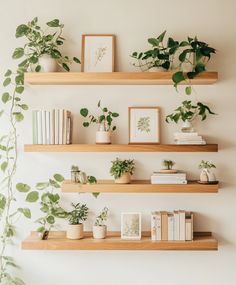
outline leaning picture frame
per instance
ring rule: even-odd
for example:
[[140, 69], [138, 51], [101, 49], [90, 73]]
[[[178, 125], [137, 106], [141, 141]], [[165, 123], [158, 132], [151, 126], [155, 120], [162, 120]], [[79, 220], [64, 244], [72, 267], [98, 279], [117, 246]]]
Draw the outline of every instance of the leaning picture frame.
[[114, 34], [82, 34], [82, 43], [81, 66], [81, 72], [115, 72], [115, 40], [116, 38]]
[[158, 107], [129, 107], [129, 144], [159, 144], [160, 142], [160, 108]]
[[132, 240], [140, 240], [141, 238], [141, 213], [139, 212], [125, 212], [121, 213], [121, 239]]

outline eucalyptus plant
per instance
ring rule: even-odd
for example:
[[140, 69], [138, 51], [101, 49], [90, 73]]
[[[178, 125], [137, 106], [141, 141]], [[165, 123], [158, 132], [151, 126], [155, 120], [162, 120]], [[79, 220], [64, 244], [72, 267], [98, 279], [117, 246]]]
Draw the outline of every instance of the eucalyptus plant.
[[134, 173], [135, 165], [134, 160], [122, 160], [118, 158], [115, 159], [117, 160], [112, 161], [112, 165], [110, 169], [110, 174], [116, 179], [120, 178], [124, 173], [130, 173], [132, 175]]
[[187, 121], [192, 121], [198, 116], [200, 117], [202, 121], [206, 119], [207, 118], [207, 114], [216, 115], [208, 106], [200, 102], [196, 102], [198, 103], [195, 105], [191, 101], [186, 100], [182, 102], [182, 104], [177, 108], [176, 108], [174, 112], [166, 117], [166, 122], [168, 123], [172, 121], [173, 122], [177, 123], [180, 121], [186, 122]]
[[108, 207], [104, 207], [96, 218], [94, 225], [97, 226], [103, 226], [105, 221], [106, 221], [108, 217], [108, 213], [109, 211]]

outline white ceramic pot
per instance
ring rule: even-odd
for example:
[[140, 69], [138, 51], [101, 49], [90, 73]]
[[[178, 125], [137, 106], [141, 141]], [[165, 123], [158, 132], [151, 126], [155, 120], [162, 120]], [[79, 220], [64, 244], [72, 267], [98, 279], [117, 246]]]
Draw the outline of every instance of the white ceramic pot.
[[216, 181], [216, 177], [214, 173], [213, 172], [209, 172], [209, 170], [207, 174], [208, 176], [208, 181], [211, 182], [215, 182]]
[[40, 73], [41, 72], [56, 72], [58, 69], [58, 65], [55, 59], [54, 59], [49, 55], [46, 54], [42, 56], [39, 59], [39, 64], [41, 67]]
[[200, 181], [203, 182], [208, 182], [208, 174], [206, 169], [203, 169], [200, 174]]
[[103, 226], [93, 226], [93, 238], [96, 239], [104, 239], [106, 237], [107, 231], [107, 226], [105, 225], [101, 225]]
[[67, 231], [66, 235], [68, 239], [82, 239], [84, 236], [84, 231], [83, 224], [80, 224], [76, 225], [68, 225], [67, 230]]
[[109, 131], [97, 131], [96, 134], [96, 144], [111, 144], [111, 132]]
[[115, 183], [120, 184], [129, 184], [131, 181], [131, 174], [127, 172], [128, 173], [124, 173], [120, 178], [115, 179]]
[[184, 132], [194, 132], [194, 130], [191, 122], [190, 121], [186, 121], [182, 123], [181, 131]]

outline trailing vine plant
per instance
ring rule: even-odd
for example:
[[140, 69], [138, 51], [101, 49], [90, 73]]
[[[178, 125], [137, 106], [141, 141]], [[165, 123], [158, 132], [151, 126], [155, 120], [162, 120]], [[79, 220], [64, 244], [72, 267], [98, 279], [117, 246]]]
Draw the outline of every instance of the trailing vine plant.
[[[6, 105], [0, 112], [1, 125], [7, 126], [5, 133], [1, 128], [0, 139], [0, 172], [1, 170], [0, 192], [0, 285], [25, 285], [23, 280], [12, 274], [11, 268], [17, 266], [12, 256], [9, 255], [10, 248], [13, 243], [13, 239], [16, 233], [16, 221], [18, 221], [19, 216], [23, 216], [29, 219], [31, 218], [31, 212], [29, 208], [25, 207], [17, 207], [16, 191], [26, 195], [26, 202], [33, 202], [39, 199], [39, 193], [31, 190], [30, 186], [24, 183], [15, 183], [15, 176], [17, 168], [18, 154], [18, 143], [17, 124], [24, 120], [24, 112], [28, 110], [28, 106], [23, 102], [22, 95], [24, 91], [24, 73], [29, 70], [39, 72], [41, 69], [39, 62], [40, 57], [45, 54], [49, 55], [56, 60], [59, 65], [67, 71], [70, 71], [69, 65], [72, 61], [68, 57], [61, 54], [59, 47], [63, 45], [65, 40], [62, 36], [62, 30], [64, 26], [57, 18], [47, 23], [47, 29], [43, 30], [38, 24], [38, 18], [35, 18], [26, 24], [19, 25], [16, 30], [16, 38], [26, 37], [27, 41], [23, 47], [19, 47], [14, 50], [12, 57], [14, 59], [22, 59], [15, 71], [9, 69], [5, 73], [3, 83], [3, 89], [1, 97], [1, 102]], [[46, 215], [40, 220], [42, 233], [44, 232], [50, 229], [54, 223], [52, 216], [60, 216], [61, 208], [57, 205], [58, 199], [57, 194], [47, 192], [41, 196], [41, 203], [44, 203], [41, 209]], [[44, 184], [45, 188], [51, 186], [56, 189], [62, 179], [61, 175], [56, 175], [53, 180], [49, 180], [48, 185]], [[52, 207], [46, 211], [46, 207], [50, 202], [54, 203]], [[74, 56], [73, 61], [80, 64], [79, 59]], [[48, 29], [53, 29], [54, 31], [50, 33]], [[37, 184], [38, 189], [41, 184]], [[43, 225], [45, 230], [43, 231], [42, 227]]]

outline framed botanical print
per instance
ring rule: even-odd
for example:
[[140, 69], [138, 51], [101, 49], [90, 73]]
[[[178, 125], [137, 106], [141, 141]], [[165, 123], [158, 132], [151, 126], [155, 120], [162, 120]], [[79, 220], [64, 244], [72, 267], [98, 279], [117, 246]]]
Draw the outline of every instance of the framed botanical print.
[[129, 143], [132, 144], [156, 144], [160, 143], [160, 108], [158, 107], [129, 107]]
[[126, 212], [121, 214], [121, 237], [122, 239], [139, 240], [141, 239], [141, 213], [137, 212]]
[[115, 35], [109, 34], [86, 34], [82, 36], [82, 44], [81, 67], [81, 72], [114, 72], [115, 66]]

